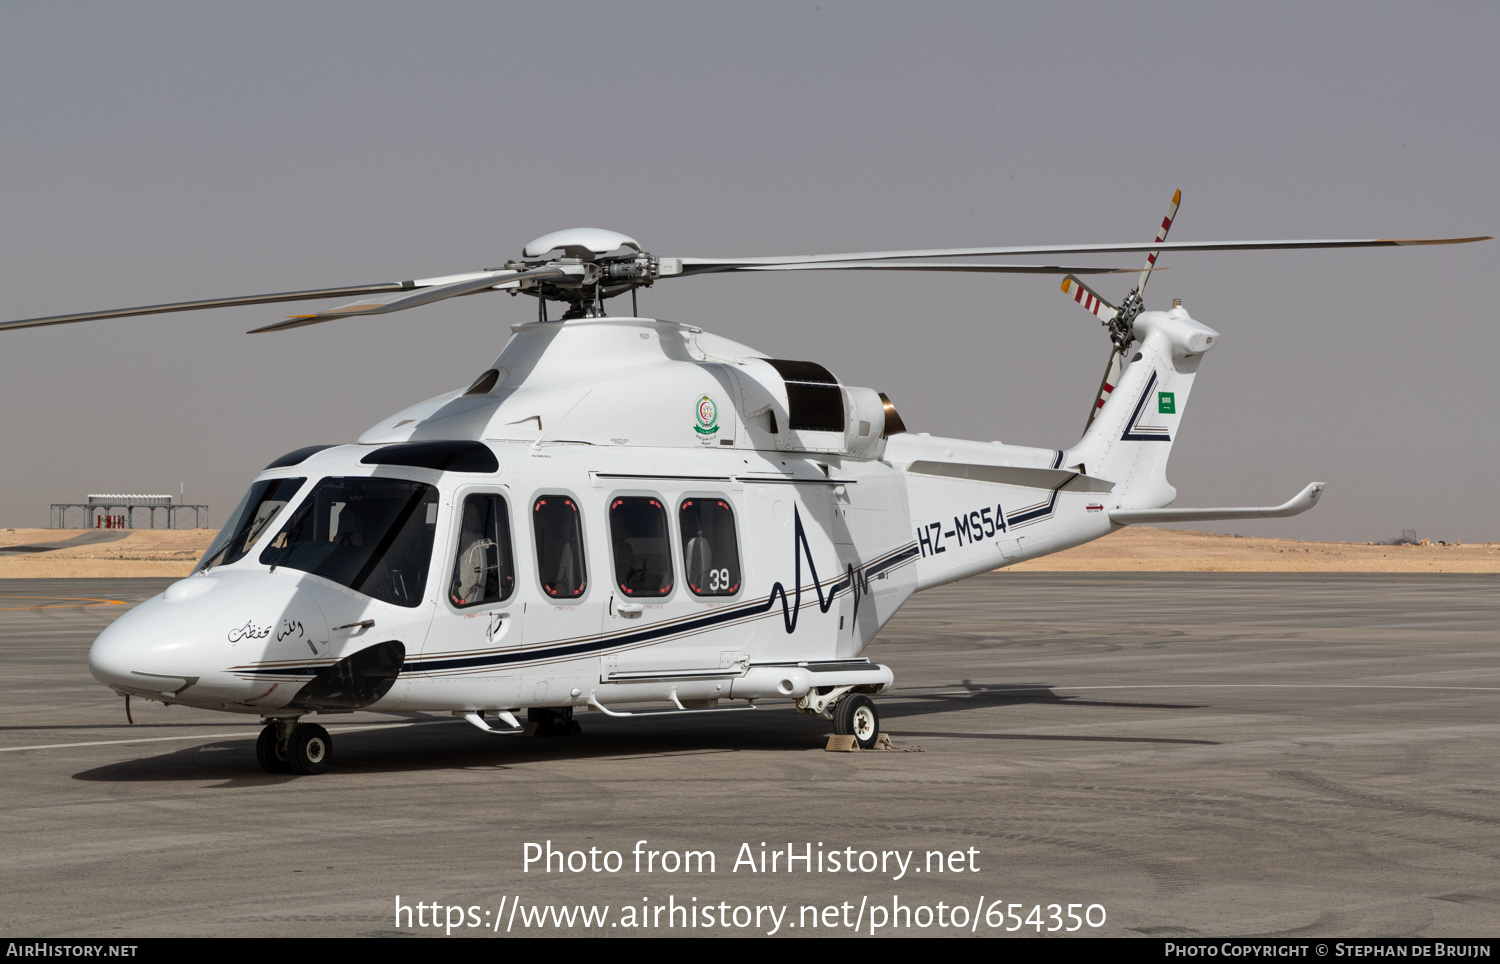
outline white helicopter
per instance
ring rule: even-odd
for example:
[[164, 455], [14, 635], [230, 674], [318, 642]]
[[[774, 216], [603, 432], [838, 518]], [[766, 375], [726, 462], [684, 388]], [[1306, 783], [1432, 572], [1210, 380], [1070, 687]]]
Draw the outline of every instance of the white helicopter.
[[[578, 707], [618, 717], [754, 710], [760, 700], [791, 700], [869, 749], [880, 731], [874, 697], [893, 685], [893, 670], [860, 654], [912, 593], [1091, 541], [1127, 524], [1297, 515], [1317, 502], [1323, 486], [1315, 482], [1280, 507], [1174, 509], [1164, 468], [1202, 358], [1220, 338], [1177, 303], [1168, 311], [1143, 311], [1142, 295], [1159, 251], [1387, 246], [1468, 242], [1484, 238], [1166, 243], [1180, 191], [1152, 243], [921, 250], [744, 259], [656, 258], [626, 235], [586, 227], [547, 234], [502, 268], [415, 281], [170, 304], [5, 322], [4, 329], [208, 308], [358, 296], [362, 300], [257, 329], [258, 333], [398, 310], [490, 290], [537, 297], [538, 320], [518, 325], [494, 363], [470, 384], [385, 417], [351, 444], [305, 447], [272, 461], [258, 476], [192, 574], [116, 620], [91, 646], [91, 674], [121, 695], [262, 717], [256, 757], [267, 772], [317, 774], [330, 766], [333, 744], [325, 728], [303, 718], [361, 710], [451, 712], [490, 734], [522, 734], [521, 709], [544, 735], [571, 732]], [[687, 323], [605, 314], [605, 301], [660, 280], [717, 272], [827, 269], [1049, 273], [1108, 329], [1113, 351], [1082, 437], [1068, 448], [1040, 449], [911, 433], [885, 394], [844, 384], [817, 362], [773, 358]], [[1075, 276], [1117, 269], [934, 261], [949, 257], [1145, 252], [1147, 265], [1119, 307], [1110, 305]], [[548, 320], [548, 300], [569, 306], [560, 320]]]

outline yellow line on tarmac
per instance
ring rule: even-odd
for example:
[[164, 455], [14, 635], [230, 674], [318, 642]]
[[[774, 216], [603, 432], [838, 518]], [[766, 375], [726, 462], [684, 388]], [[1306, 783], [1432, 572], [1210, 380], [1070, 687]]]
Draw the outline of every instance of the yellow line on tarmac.
[[35, 610], [61, 608], [85, 608], [95, 605], [126, 605], [126, 601], [85, 597], [16, 596], [15, 596], [0, 596], [0, 601], [24, 599], [53, 600], [76, 603], [82, 605], [58, 605], [8, 606], [0, 606], [0, 611], [11, 610]]

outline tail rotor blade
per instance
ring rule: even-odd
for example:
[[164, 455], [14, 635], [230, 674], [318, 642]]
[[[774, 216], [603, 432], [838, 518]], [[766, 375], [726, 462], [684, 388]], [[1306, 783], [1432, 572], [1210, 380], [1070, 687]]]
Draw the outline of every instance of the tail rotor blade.
[[[1164, 242], [1166, 238], [1179, 207], [1181, 198], [1181, 189], [1176, 189], [1168, 211], [1163, 220], [1156, 237], [1156, 243]], [[1146, 265], [1140, 276], [1136, 290], [1142, 293], [1148, 281], [1159, 253], [1159, 249], [1151, 250], [1146, 261]]]
[[1117, 384], [1122, 371], [1123, 357], [1123, 350], [1116, 345], [1112, 352], [1097, 396], [1094, 403], [1091, 407], [1086, 425], [1086, 431], [1102, 408]]
[[1106, 324], [1119, 315], [1119, 309], [1109, 303], [1077, 278], [1070, 274], [1062, 281], [1061, 290]]

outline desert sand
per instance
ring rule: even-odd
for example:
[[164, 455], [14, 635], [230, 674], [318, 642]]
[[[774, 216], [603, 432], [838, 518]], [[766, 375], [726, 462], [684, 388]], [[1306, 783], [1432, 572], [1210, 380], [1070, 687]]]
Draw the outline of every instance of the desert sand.
[[1363, 543], [1319, 542], [1249, 537], [1135, 526], [1129, 527], [1086, 545], [1010, 567], [1010, 571], [1059, 572], [1139, 572], [1162, 571], [1191, 572], [1379, 572], [1402, 573], [1427, 572], [1472, 573], [1500, 572], [1500, 543], [1480, 543], [1461, 545], [1372, 545]]
[[[214, 529], [176, 530], [127, 530], [123, 540], [89, 545], [68, 547], [46, 552], [4, 553], [4, 548], [12, 546], [62, 543], [97, 530], [17, 529], [0, 529], [0, 578], [67, 578], [171, 577], [188, 575], [218, 532]], [[118, 533], [104, 530], [106, 536]]]
[[[1132, 526], [1087, 545], [1010, 567], [1009, 571], [1030, 572], [1428, 572], [1473, 573], [1500, 572], [1500, 544], [1438, 545], [1381, 545], [1295, 541]], [[0, 578], [97, 578], [187, 575], [217, 533], [213, 530], [132, 530], [119, 541], [67, 547], [51, 551], [7, 554], [2, 551], [9, 546], [59, 543], [95, 530], [0, 529]]]

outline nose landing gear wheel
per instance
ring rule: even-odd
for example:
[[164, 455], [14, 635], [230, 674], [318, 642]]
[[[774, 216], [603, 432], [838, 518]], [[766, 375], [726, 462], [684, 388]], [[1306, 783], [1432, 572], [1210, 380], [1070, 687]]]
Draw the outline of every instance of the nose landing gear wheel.
[[311, 775], [326, 772], [331, 761], [332, 749], [331, 738], [324, 728], [315, 724], [301, 724], [294, 730], [288, 744], [288, 755], [296, 772], [303, 775]]
[[835, 733], [841, 735], [853, 735], [862, 751], [873, 749], [876, 744], [879, 733], [879, 716], [873, 701], [866, 696], [858, 694], [851, 694], [840, 701], [834, 708], [834, 717]]
[[263, 728], [257, 740], [256, 749], [257, 762], [265, 772], [273, 774], [292, 773], [292, 764], [281, 745], [276, 725], [272, 723]]

